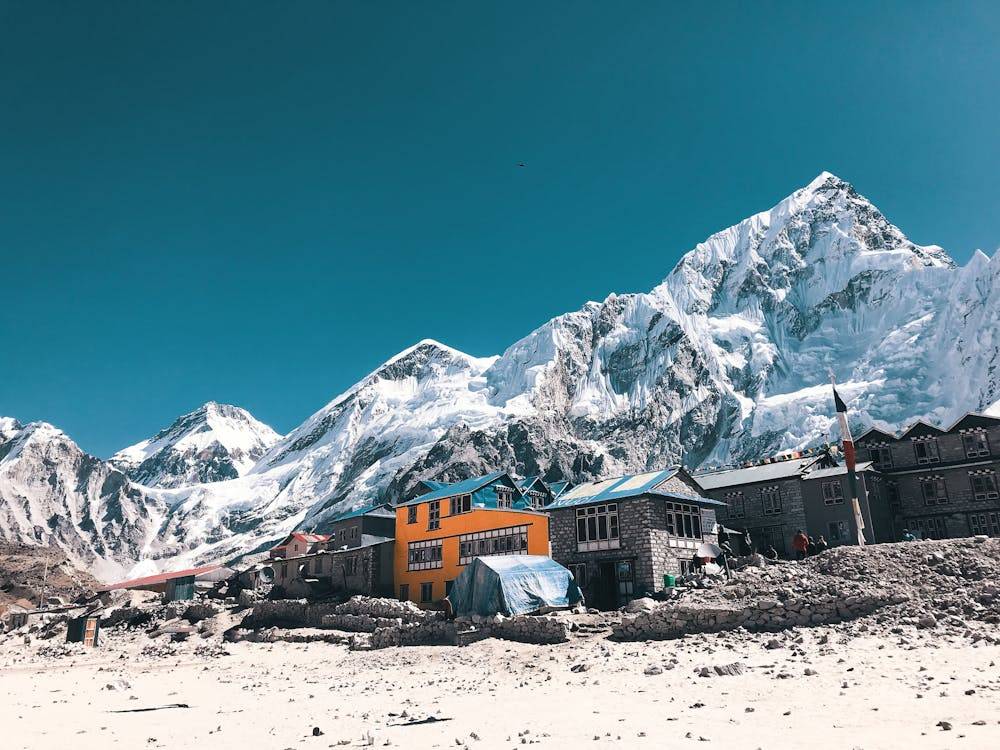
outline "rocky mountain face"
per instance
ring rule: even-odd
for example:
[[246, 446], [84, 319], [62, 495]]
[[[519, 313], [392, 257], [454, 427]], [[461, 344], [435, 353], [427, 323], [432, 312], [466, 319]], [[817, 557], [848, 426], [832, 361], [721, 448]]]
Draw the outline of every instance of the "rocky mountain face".
[[107, 579], [121, 577], [144, 556], [166, 513], [166, 507], [106, 462], [85, 453], [63, 433], [51, 425], [40, 421], [23, 426], [12, 420], [0, 421], [0, 538], [11, 542], [60, 548], [73, 564], [90, 570], [95, 577]]
[[686, 254], [666, 279], [648, 294], [613, 295], [551, 320], [495, 358], [475, 358], [428, 339], [399, 354], [266, 449], [253, 466], [224, 481], [192, 454], [180, 472], [152, 471], [157, 487], [143, 490], [167, 515], [145, 553], [156, 558], [180, 554], [185, 562], [230, 557], [263, 545], [293, 528], [322, 528], [334, 513], [366, 502], [409, 497], [420, 478], [456, 479], [502, 467], [518, 473], [581, 480], [660, 467], [682, 460], [689, 467], [742, 459], [837, 438], [829, 381], [832, 371], [858, 425], [896, 428], [916, 418], [948, 423], [964, 411], [989, 409], [1000, 397], [1000, 259], [978, 253], [960, 269], [940, 247], [914, 245], [851, 185], [825, 172], [779, 204], [713, 236]]
[[259, 458], [282, 437], [268, 426], [257, 420], [247, 410], [231, 405], [208, 402], [198, 409], [181, 417], [151, 438], [124, 449], [111, 457], [110, 462], [137, 483], [153, 487], [174, 487], [237, 478], [251, 469]]

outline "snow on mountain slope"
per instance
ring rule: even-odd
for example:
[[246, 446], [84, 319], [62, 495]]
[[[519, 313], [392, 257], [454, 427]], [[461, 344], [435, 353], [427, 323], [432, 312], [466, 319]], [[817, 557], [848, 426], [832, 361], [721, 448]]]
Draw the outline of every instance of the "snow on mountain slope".
[[235, 480], [158, 492], [157, 496], [172, 507], [170, 517], [158, 541], [158, 554], [180, 554], [197, 544], [192, 560], [211, 555], [226, 557], [273, 539], [300, 524], [315, 525], [350, 497], [364, 498], [377, 494], [397, 472], [406, 468], [433, 445], [446, 430], [458, 421], [479, 428], [499, 422], [502, 411], [488, 402], [483, 373], [494, 360], [471, 357], [431, 340], [425, 340], [393, 357], [352, 388], [343, 393], [270, 448], [249, 473]]
[[161, 503], [130, 483], [124, 475], [99, 459], [84, 453], [71, 439], [50, 424], [39, 422], [21, 426], [14, 419], [0, 419], [0, 537], [8, 541], [61, 547], [75, 565], [92, 570], [95, 576], [105, 579], [120, 577], [142, 556], [162, 521], [166, 509]]
[[916, 245], [845, 181], [826, 172], [778, 204], [710, 237], [686, 254], [661, 284], [648, 293], [616, 295], [551, 320], [494, 358], [478, 359], [428, 340], [395, 356], [266, 450], [253, 467], [235, 479], [148, 489], [153, 503], [166, 509], [166, 520], [139, 554], [175, 564], [227, 558], [258, 548], [294, 528], [322, 528], [337, 511], [375, 500], [397, 500], [411, 495], [420, 478], [456, 479], [502, 467], [519, 473], [580, 480], [659, 467], [682, 460], [688, 467], [748, 458], [837, 437], [827, 376], [832, 370], [844, 391], [857, 427], [898, 428], [916, 418], [948, 423], [964, 411], [993, 408], [1000, 399], [1000, 254], [991, 259], [980, 253], [959, 269], [940, 247]]
[[181, 417], [153, 437], [116, 453], [109, 461], [138, 483], [154, 487], [173, 487], [235, 478], [246, 473], [255, 463], [281, 436], [267, 425], [260, 422], [244, 409], [231, 405], [208, 402], [198, 409]]

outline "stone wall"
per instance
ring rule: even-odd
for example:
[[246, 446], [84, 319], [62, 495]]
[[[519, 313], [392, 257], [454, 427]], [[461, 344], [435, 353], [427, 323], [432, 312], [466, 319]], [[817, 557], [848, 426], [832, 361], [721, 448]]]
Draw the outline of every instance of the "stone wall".
[[864, 616], [882, 607], [907, 601], [908, 597], [904, 594], [871, 593], [866, 595], [849, 596], [841, 599], [831, 595], [808, 599], [763, 599], [747, 607], [693, 604], [663, 605], [633, 617], [627, 617], [614, 630], [614, 637], [623, 640], [648, 640], [677, 638], [687, 634], [724, 631], [741, 627], [753, 631], [778, 631], [797, 626], [818, 625], [850, 620]]
[[[718, 522], [732, 528], [749, 530], [758, 552], [766, 550], [765, 529], [771, 529], [776, 538], [775, 547], [780, 554], [787, 556], [792, 555], [791, 540], [797, 530], [807, 528], [805, 505], [800, 478], [796, 476], [767, 482], [750, 483], [705, 491], [706, 495], [721, 502], [728, 502], [727, 493], [742, 492], [744, 512], [742, 516], [731, 515], [729, 506], [717, 508]], [[765, 514], [763, 508], [762, 489], [773, 486], [779, 487], [781, 502], [781, 512], [776, 514]]]

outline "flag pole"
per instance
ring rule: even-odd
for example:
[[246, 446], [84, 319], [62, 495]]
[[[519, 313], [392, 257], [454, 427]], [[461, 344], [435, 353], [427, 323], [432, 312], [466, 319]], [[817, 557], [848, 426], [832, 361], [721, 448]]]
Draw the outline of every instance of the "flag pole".
[[856, 452], [847, 417], [847, 409], [846, 404], [839, 395], [836, 389], [836, 382], [832, 370], [830, 370], [830, 380], [833, 387], [834, 400], [841, 432], [846, 466], [847, 468], [849, 489], [856, 528], [857, 544], [862, 547], [866, 542], [864, 535], [865, 523], [860, 507], [856, 469]]

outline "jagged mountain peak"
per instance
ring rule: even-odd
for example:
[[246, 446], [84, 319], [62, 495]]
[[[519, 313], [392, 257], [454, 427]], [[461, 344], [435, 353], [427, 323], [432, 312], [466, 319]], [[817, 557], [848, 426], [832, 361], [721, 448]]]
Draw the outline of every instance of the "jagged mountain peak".
[[[833, 368], [858, 428], [874, 423], [894, 429], [916, 418], [949, 423], [963, 411], [1000, 406], [1000, 255], [977, 254], [959, 270], [939, 247], [915, 245], [847, 182], [826, 171], [775, 205], [707, 238], [688, 253], [658, 287], [647, 293], [613, 294], [550, 320], [495, 357], [476, 358], [431, 339], [421, 340], [385, 361], [270, 447], [249, 470], [230, 479], [147, 490], [166, 514], [143, 553], [148, 557], [182, 554], [172, 565], [229, 558], [261, 546], [295, 528], [320, 527], [342, 509], [377, 500], [399, 500], [423, 476], [459, 477], [500, 467], [578, 480], [659, 468], [683, 458], [687, 466], [752, 458], [825, 440], [836, 429], [826, 372]], [[160, 432], [169, 443], [178, 431], [193, 440], [214, 440], [211, 423], [226, 406], [209, 403]], [[214, 466], [214, 449], [189, 457], [200, 466]]]
[[254, 464], [281, 436], [267, 425], [257, 420], [243, 408], [210, 400], [193, 411], [183, 415], [152, 437], [120, 451], [111, 457], [111, 462], [139, 483], [156, 487], [169, 487], [234, 478], [248, 471]]

